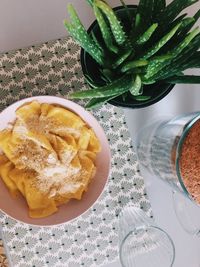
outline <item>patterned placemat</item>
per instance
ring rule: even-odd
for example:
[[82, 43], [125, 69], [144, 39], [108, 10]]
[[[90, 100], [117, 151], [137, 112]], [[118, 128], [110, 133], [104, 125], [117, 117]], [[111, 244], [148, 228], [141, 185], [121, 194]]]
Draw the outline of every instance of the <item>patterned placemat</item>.
[[[131, 203], [141, 208], [151, 216], [151, 208], [145, 190], [143, 177], [139, 173], [136, 155], [133, 149], [129, 132], [126, 123], [123, 110], [107, 104], [102, 107], [92, 112], [104, 129], [111, 147], [112, 157], [112, 168], [108, 183], [103, 193], [100, 198], [88, 211], [78, 218], [68, 223], [55, 227], [34, 227], [16, 221], [0, 212], [0, 219], [2, 223], [12, 262], [14, 267], [43, 267], [47, 266], [60, 267], [99, 266], [108, 262], [113, 261], [118, 257], [118, 248], [117, 217], [120, 210], [126, 205]], [[36, 95], [55, 95], [67, 98], [68, 93], [85, 87], [84, 79], [81, 71], [79, 58], [80, 50], [71, 38], [65, 38], [39, 45], [13, 51], [0, 55], [0, 111], [17, 100]], [[0, 195], [0, 201], [5, 201], [3, 200]], [[84, 102], [78, 102], [80, 105]]]

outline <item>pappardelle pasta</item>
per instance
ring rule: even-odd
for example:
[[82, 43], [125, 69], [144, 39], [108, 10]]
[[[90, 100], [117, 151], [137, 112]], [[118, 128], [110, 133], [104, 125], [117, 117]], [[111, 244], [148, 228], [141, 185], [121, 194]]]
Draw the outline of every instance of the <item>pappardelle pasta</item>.
[[33, 218], [40, 218], [48, 216], [56, 212], [59, 206], [67, 202], [71, 199], [75, 199], [80, 200], [84, 192], [87, 191], [89, 183], [94, 176], [96, 168], [95, 163], [96, 155], [101, 149], [100, 143], [94, 132], [78, 115], [67, 109], [53, 104], [40, 103], [36, 101], [25, 104], [16, 110], [16, 121], [0, 132], [0, 148], [2, 152], [0, 155], [0, 175], [12, 196], [17, 197], [20, 193], [24, 196], [29, 208], [29, 216]]

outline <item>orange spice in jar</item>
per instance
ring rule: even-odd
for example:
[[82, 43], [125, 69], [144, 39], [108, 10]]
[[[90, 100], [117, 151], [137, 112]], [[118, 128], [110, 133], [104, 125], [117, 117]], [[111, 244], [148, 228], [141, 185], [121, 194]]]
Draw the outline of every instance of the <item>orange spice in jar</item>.
[[200, 120], [197, 120], [194, 124], [190, 129], [185, 138], [182, 145], [179, 160], [179, 167], [181, 175], [181, 177], [186, 188], [188, 192], [196, 202], [200, 204]]

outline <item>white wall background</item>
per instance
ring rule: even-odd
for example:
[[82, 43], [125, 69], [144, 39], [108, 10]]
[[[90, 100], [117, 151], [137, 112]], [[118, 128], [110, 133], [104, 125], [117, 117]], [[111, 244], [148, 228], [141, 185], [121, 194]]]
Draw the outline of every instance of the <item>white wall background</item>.
[[[24, 47], [41, 42], [46, 41], [64, 36], [67, 34], [63, 26], [62, 20], [67, 16], [66, 7], [69, 2], [73, 4], [77, 10], [85, 26], [88, 27], [94, 18], [90, 8], [84, 0], [0, 0], [0, 52], [2, 52], [14, 49]], [[120, 4], [120, 0], [107, 0], [111, 5], [116, 6]], [[136, 0], [127, 0], [126, 3], [129, 4], [136, 4], [139, 2]], [[195, 9], [194, 5], [193, 12]]]

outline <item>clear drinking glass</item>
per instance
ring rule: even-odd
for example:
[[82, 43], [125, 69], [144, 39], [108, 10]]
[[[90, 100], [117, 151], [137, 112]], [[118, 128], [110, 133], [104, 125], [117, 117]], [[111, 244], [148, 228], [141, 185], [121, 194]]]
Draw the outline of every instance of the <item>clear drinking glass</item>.
[[200, 119], [200, 112], [193, 112], [195, 113], [184, 114], [173, 119], [167, 119], [159, 120], [153, 123], [148, 125], [142, 129], [138, 135], [136, 146], [137, 146], [137, 154], [140, 164], [144, 167], [151, 173], [155, 175], [163, 180], [172, 186], [173, 190], [178, 191], [182, 193], [187, 197], [193, 200], [191, 196], [185, 186], [180, 172], [180, 167], [179, 163], [182, 145], [189, 131], [195, 122]]
[[174, 245], [172, 240], [167, 233], [155, 225], [154, 221], [147, 216], [141, 209], [132, 206], [124, 207], [119, 216], [119, 237], [120, 259], [121, 263], [123, 267], [155, 267], [159, 266], [166, 267], [171, 267], [173, 264], [175, 256], [175, 250]]
[[193, 201], [177, 191], [173, 191], [172, 193], [172, 197], [175, 213], [178, 220], [183, 229], [189, 234], [192, 235], [200, 236], [200, 205], [199, 205]]

